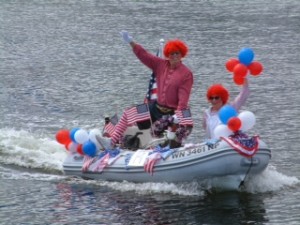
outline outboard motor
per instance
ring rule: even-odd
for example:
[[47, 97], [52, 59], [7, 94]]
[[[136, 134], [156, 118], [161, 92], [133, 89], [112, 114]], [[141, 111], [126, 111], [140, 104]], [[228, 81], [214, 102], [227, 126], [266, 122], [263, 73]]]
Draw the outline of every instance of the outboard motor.
[[125, 148], [132, 150], [136, 150], [142, 147], [140, 145], [141, 142], [139, 137], [138, 136], [143, 134], [143, 132], [136, 132], [136, 134], [134, 135], [125, 135], [123, 142], [123, 143], [122, 147]]

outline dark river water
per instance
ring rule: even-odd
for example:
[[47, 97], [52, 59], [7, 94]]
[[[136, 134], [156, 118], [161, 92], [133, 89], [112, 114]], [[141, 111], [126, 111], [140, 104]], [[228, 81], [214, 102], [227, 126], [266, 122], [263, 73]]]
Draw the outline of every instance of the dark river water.
[[[0, 207], [0, 224], [185, 224], [300, 224], [300, 153], [299, 136], [300, 120], [299, 114], [300, 104], [299, 92], [300, 72], [300, 2], [296, 0], [256, 0], [250, 1], [234, 0], [230, 1], [212, 0], [186, 1], [145, 1], [55, 0], [51, 1], [39, 0], [0, 0]], [[54, 140], [58, 129], [78, 127], [88, 129], [103, 127], [103, 115], [116, 112], [120, 115], [125, 107], [142, 102], [146, 92], [150, 71], [135, 58], [129, 46], [122, 41], [119, 34], [120, 30], [127, 30], [139, 44], [155, 54], [161, 38], [166, 40], [180, 38], [188, 44], [190, 51], [184, 62], [194, 72], [194, 85], [190, 103], [195, 124], [194, 130], [188, 140], [193, 143], [202, 141], [205, 135], [201, 127], [203, 110], [208, 106], [205, 96], [206, 90], [212, 83], [221, 82], [229, 89], [232, 97], [238, 94], [239, 88], [232, 80], [232, 76], [225, 68], [224, 63], [231, 58], [236, 58], [241, 48], [250, 47], [255, 53], [255, 60], [264, 65], [264, 72], [256, 77], [248, 75], [251, 93], [244, 108], [254, 113], [256, 117], [256, 123], [251, 132], [259, 135], [272, 148], [272, 159], [266, 171], [248, 181], [244, 190], [226, 191], [215, 187], [219, 180], [210, 180], [200, 183], [173, 184], [169, 183], [144, 183], [89, 181], [63, 176], [62, 165], [67, 152]]]

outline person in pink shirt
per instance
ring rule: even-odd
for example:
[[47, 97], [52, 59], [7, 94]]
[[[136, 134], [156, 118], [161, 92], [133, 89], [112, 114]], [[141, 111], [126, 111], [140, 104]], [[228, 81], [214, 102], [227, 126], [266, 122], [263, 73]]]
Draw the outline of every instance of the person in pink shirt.
[[[146, 66], [152, 70], [156, 77], [158, 96], [157, 100], [149, 103], [149, 107], [152, 123], [163, 117], [165, 115], [174, 115], [175, 110], [183, 110], [189, 108], [188, 104], [193, 84], [193, 74], [189, 68], [182, 63], [182, 59], [188, 54], [188, 46], [182, 41], [177, 39], [168, 41], [163, 50], [165, 57], [164, 59], [153, 54], [144, 49], [141, 45], [133, 41], [133, 38], [129, 35], [127, 31], [122, 31], [120, 34], [125, 42], [129, 44], [132, 48], [133, 52], [140, 61]], [[129, 125], [125, 114], [124, 112], [115, 128], [115, 130], [110, 138], [98, 137], [98, 141], [106, 148], [111, 148], [118, 142]]]
[[[220, 84], [214, 84], [208, 88], [206, 96], [208, 101], [209, 102], [211, 106], [207, 109], [204, 111], [202, 123], [204, 129], [206, 133], [206, 138], [209, 139], [215, 139], [214, 130], [221, 122], [218, 115], [219, 110], [226, 104], [227, 104], [229, 97], [229, 93], [227, 89]], [[239, 94], [233, 101], [229, 103], [232, 107], [233, 107], [238, 111], [245, 103], [250, 94], [250, 92], [247, 79], [245, 79], [245, 81]]]

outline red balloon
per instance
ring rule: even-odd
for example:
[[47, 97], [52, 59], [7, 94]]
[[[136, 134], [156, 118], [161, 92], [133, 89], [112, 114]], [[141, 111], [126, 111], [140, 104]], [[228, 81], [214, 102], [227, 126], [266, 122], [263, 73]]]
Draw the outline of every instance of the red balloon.
[[226, 69], [230, 72], [233, 72], [234, 67], [238, 64], [239, 64], [239, 60], [235, 58], [232, 58], [228, 60], [225, 65]]
[[65, 144], [64, 143], [66, 150], [68, 150], [69, 152], [70, 148], [70, 144], [72, 143], [71, 139], [70, 141]]
[[233, 70], [233, 74], [236, 76], [245, 77], [247, 75], [248, 71], [247, 65], [246, 67], [244, 64], [239, 63], [239, 64], [236, 65]]
[[234, 132], [238, 131], [241, 127], [241, 120], [237, 117], [233, 117], [229, 119], [227, 124], [228, 128]]
[[83, 148], [82, 149], [82, 144], [79, 144], [77, 148], [77, 153], [81, 155], [84, 155]]
[[233, 78], [234, 83], [238, 85], [243, 85], [245, 81], [245, 77], [241, 77], [241, 76], [234, 75]]
[[59, 130], [56, 134], [56, 139], [58, 143], [65, 145], [69, 144], [71, 140], [70, 138], [70, 134], [69, 130]]
[[252, 62], [248, 67], [249, 70], [251, 75], [256, 76], [260, 74], [262, 72], [263, 68], [262, 64], [260, 62], [254, 61], [256, 62]]

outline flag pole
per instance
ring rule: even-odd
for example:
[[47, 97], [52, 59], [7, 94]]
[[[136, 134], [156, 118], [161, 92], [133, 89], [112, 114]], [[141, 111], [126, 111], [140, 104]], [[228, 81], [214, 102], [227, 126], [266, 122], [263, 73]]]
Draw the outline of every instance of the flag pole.
[[158, 56], [162, 58], [163, 56], [163, 49], [165, 40], [164, 39], [160, 39], [159, 53]]

